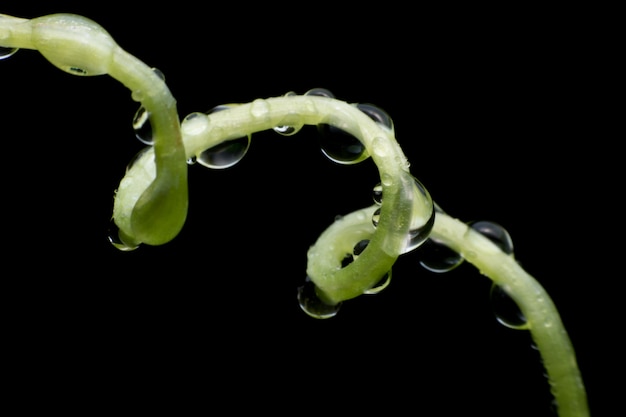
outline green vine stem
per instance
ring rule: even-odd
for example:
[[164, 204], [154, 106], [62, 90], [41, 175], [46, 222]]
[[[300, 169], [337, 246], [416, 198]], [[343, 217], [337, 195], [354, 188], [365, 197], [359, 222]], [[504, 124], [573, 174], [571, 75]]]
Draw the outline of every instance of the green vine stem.
[[[156, 71], [120, 48], [103, 28], [87, 18], [69, 14], [56, 14], [32, 19], [22, 19], [0, 14], [0, 47], [9, 52], [20, 48], [37, 50], [54, 65], [71, 74], [86, 76], [108, 74], [126, 86], [148, 115], [154, 142], [132, 162], [116, 193], [113, 218], [120, 231], [121, 247], [132, 249], [141, 244], [160, 245], [172, 240], [183, 227], [187, 212], [187, 161], [225, 142], [260, 131], [285, 126], [295, 133], [304, 125], [328, 125], [336, 127], [358, 139], [365, 149], [362, 157], [371, 157], [379, 171], [384, 202], [348, 214], [329, 226], [309, 250], [307, 273], [322, 304], [331, 307], [374, 290], [389, 272], [398, 257], [420, 245], [430, 237], [453, 249], [506, 292], [519, 306], [526, 320], [525, 324], [541, 354], [561, 417], [589, 417], [585, 390], [570, 340], [552, 301], [540, 284], [520, 267], [512, 255], [506, 254], [488, 238], [459, 221], [438, 210], [424, 187], [411, 175], [408, 162], [394, 136], [393, 126], [372, 118], [356, 105], [323, 95], [309, 94], [258, 99], [250, 103], [229, 106], [224, 110], [208, 114], [192, 113], [179, 122], [175, 101], [163, 79]], [[352, 263], [343, 266], [343, 257], [361, 242], [367, 242], [366, 247]]]

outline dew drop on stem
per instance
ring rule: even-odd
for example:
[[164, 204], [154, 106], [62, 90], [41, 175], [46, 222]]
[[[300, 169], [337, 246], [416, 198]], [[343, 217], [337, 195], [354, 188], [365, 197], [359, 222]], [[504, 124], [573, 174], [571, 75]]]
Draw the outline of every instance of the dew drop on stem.
[[18, 51], [18, 48], [5, 47], [1, 47], [0, 45], [0, 60], [2, 60], [8, 58], [13, 55]]
[[419, 264], [426, 270], [436, 273], [443, 273], [451, 271], [463, 263], [464, 259], [460, 254], [432, 237], [426, 240], [417, 253], [418, 253]]
[[503, 252], [509, 255], [513, 254], [513, 242], [508, 232], [504, 227], [497, 223], [489, 221], [474, 221], [467, 224], [472, 228], [486, 237], [499, 247]]
[[312, 317], [318, 319], [325, 319], [333, 317], [338, 313], [342, 303], [332, 305], [324, 303], [319, 297], [316, 292], [315, 284], [307, 277], [304, 284], [298, 288], [297, 297], [300, 308], [307, 314]]
[[507, 327], [514, 329], [519, 329], [523, 330], [528, 328], [527, 320], [516, 303], [506, 292], [502, 287], [494, 283], [493, 283], [491, 287], [489, 296], [494, 314], [498, 322]]
[[[247, 153], [251, 143], [251, 135], [247, 135], [239, 138], [230, 139], [220, 143], [199, 153], [192, 160], [201, 165], [213, 169], [222, 169], [231, 167], [241, 161]], [[223, 105], [219, 105], [208, 111], [207, 114], [210, 114], [228, 109], [231, 106]]]
[[153, 137], [152, 127], [149, 119], [151, 114], [141, 105], [135, 114], [132, 124], [135, 134], [136, 138], [140, 140], [144, 144], [149, 145], [153, 145], [154, 142]]
[[140, 246], [136, 245], [131, 245], [124, 241], [123, 236], [119, 228], [112, 218], [109, 225], [108, 236], [109, 242], [117, 249], [121, 251], [131, 251], [136, 249]]

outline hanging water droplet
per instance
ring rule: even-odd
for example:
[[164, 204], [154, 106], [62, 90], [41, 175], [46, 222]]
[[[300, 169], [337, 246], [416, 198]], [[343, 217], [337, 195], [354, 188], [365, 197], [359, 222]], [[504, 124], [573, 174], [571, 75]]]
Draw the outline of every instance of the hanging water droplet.
[[330, 98], [335, 98], [334, 94], [327, 89], [323, 88], [314, 88], [309, 90], [304, 94], [307, 95], [314, 96], [318, 96]]
[[490, 290], [490, 299], [494, 314], [498, 322], [507, 327], [514, 329], [528, 329], [528, 324], [525, 317], [516, 303], [506, 292], [502, 287], [494, 283], [493, 283]]
[[324, 155], [334, 162], [344, 165], [350, 165], [358, 163], [368, 158], [369, 154], [361, 141], [352, 135], [334, 126], [327, 124], [317, 124], [319, 135], [321, 149]]
[[463, 263], [464, 259], [462, 255], [440, 242], [431, 237], [424, 242], [418, 251], [419, 263], [421, 266], [429, 271], [437, 273], [443, 273], [451, 271]]
[[131, 251], [136, 249], [140, 246], [136, 245], [129, 244], [123, 239], [123, 234], [113, 219], [111, 219], [109, 227], [108, 235], [108, 239], [111, 244], [117, 249], [121, 251]]
[[[357, 163], [367, 159], [369, 155], [364, 145], [355, 137], [334, 126], [326, 124], [320, 124], [317, 126], [320, 139], [320, 144], [323, 154], [333, 161], [340, 164], [349, 165]], [[304, 95], [313, 96], [318, 96], [330, 98], [335, 98], [334, 94], [328, 90], [323, 88], [314, 88], [307, 91]]]
[[375, 210], [372, 216], [372, 222], [375, 227], [378, 227], [379, 222], [381, 213], [381, 208], [379, 208]]
[[0, 46], [0, 60], [2, 60], [8, 58], [13, 55], [17, 52], [19, 48], [3, 47]]
[[298, 288], [297, 297], [299, 305], [304, 312], [310, 316], [317, 319], [325, 319], [333, 317], [336, 315], [340, 308], [342, 303], [331, 305], [324, 303], [319, 297], [316, 292], [315, 285], [308, 276], [304, 284]]
[[[131, 94], [131, 96], [134, 101], [141, 102], [145, 97], [145, 92], [141, 90], [133, 90]], [[165, 76], [163, 72], [157, 68], [153, 67], [154, 68], [151, 68], [155, 75], [163, 81], [165, 81]]]
[[[285, 123], [287, 124], [277, 126], [273, 128], [274, 131], [284, 136], [291, 136], [297, 133], [302, 129], [303, 125], [302, 123], [294, 123], [290, 121]], [[295, 96], [297, 95], [294, 91], [290, 91], [284, 95], [286, 97]], [[289, 119], [293, 119], [297, 116], [293, 115], [288, 115], [287, 118]]]
[[388, 113], [383, 110], [377, 106], [367, 103], [360, 103], [355, 106], [367, 115], [378, 124], [383, 127], [393, 132], [394, 128], [392, 120]]
[[152, 127], [150, 121], [150, 114], [144, 106], [140, 106], [134, 116], [132, 125], [136, 136], [141, 142], [147, 145], [153, 145], [153, 136]]
[[[227, 140], [201, 152], [191, 159], [196, 163], [212, 169], [223, 169], [231, 167], [241, 161], [247, 153], [251, 143], [251, 134], [238, 138]], [[208, 115], [231, 108], [234, 105], [218, 105], [207, 112]]]
[[163, 72], [159, 69], [155, 67], [152, 67], [152, 70], [161, 80], [165, 81], [165, 76]]
[[489, 239], [501, 249], [505, 254], [513, 254], [513, 242], [507, 230], [497, 223], [489, 221], [475, 221], [467, 223], [471, 228], [477, 231]]
[[231, 167], [241, 161], [248, 151], [251, 141], [251, 137], [249, 134], [248, 136], [225, 141], [202, 152], [196, 156], [196, 162], [206, 167], [213, 169], [223, 169]]
[[273, 128], [274, 131], [284, 136], [291, 136], [297, 133], [302, 129], [303, 125], [295, 126], [287, 125], [283, 125], [281, 126], [277, 126]]
[[392, 272], [390, 269], [381, 279], [381, 280], [371, 288], [365, 291], [364, 290], [364, 294], [370, 295], [374, 295], [379, 293], [383, 290], [388, 287], [391, 281], [391, 278]]
[[129, 162], [126, 167], [126, 174], [133, 166], [149, 149], [152, 149], [149, 147], [145, 147], [135, 154], [135, 155]]
[[372, 191], [372, 196], [373, 200], [376, 204], [381, 205], [382, 203], [382, 198], [383, 188], [382, 183], [377, 183], [379, 184], [375, 185]]

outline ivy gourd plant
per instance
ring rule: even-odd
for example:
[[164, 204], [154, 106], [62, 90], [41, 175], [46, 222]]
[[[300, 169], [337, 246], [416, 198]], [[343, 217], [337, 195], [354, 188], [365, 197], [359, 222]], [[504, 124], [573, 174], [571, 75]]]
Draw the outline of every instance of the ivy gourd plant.
[[[520, 322], [508, 324], [529, 331], [541, 355], [561, 417], [584, 417], [589, 415], [585, 390], [572, 345], [554, 303], [541, 285], [521, 267], [513, 255], [507, 231], [492, 222], [468, 224], [453, 217], [435, 203], [422, 183], [412, 175], [409, 162], [395, 138], [394, 126], [389, 115], [375, 105], [350, 103], [337, 99], [329, 90], [314, 88], [303, 94], [289, 93], [283, 96], [258, 99], [248, 103], [221, 105], [206, 113], [194, 112], [179, 120], [176, 103], [161, 72], [122, 49], [105, 29], [90, 19], [74, 14], [54, 14], [28, 19], [0, 14], [0, 58], [7, 58], [20, 49], [36, 50], [59, 69], [77, 76], [109, 75], [126, 86], [139, 106], [134, 122], [137, 136], [148, 145], [131, 163], [115, 194], [113, 212], [114, 232], [109, 240], [120, 250], [131, 251], [142, 245], [163, 245], [175, 238], [184, 226], [188, 209], [188, 166], [196, 162], [219, 170], [235, 163], [246, 153], [252, 133], [269, 130], [288, 136], [296, 134], [306, 125], [318, 126], [330, 133], [323, 145], [324, 154], [339, 164], [355, 164], [370, 158], [378, 169], [380, 183], [374, 187], [372, 205], [340, 217], [326, 229], [308, 251], [307, 277], [297, 295], [303, 311], [314, 318], [332, 318], [345, 302], [365, 294], [379, 292], [390, 282], [392, 267], [399, 257], [418, 248], [425, 250], [422, 264], [432, 270], [450, 270], [463, 261], [473, 264], [481, 273], [493, 281], [493, 291], [504, 300], [512, 300], [520, 311]], [[427, 248], [448, 251], [445, 256], [427, 258]]]

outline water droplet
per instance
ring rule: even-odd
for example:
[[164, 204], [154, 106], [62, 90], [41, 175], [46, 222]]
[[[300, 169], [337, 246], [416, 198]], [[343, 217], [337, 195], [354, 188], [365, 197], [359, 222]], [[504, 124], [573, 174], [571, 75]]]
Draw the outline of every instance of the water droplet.
[[295, 126], [285, 125], [281, 125], [283, 126], [277, 126], [273, 128], [274, 131], [284, 136], [289, 136], [293, 135], [297, 133], [302, 129], [303, 125]]
[[308, 276], [304, 284], [298, 288], [297, 297], [300, 307], [305, 313], [314, 318], [321, 319], [325, 319], [334, 317], [340, 309], [342, 302], [335, 305], [330, 305], [323, 302], [317, 295], [315, 285]]
[[371, 288], [365, 291], [364, 290], [364, 294], [370, 295], [374, 295], [379, 293], [383, 290], [388, 287], [391, 281], [391, 277], [392, 273], [390, 269], [377, 284], [376, 284]]
[[[199, 153], [193, 160], [203, 166], [213, 169], [223, 169], [231, 167], [241, 161], [247, 153], [251, 143], [251, 135], [247, 135], [239, 138], [230, 139], [216, 145]], [[219, 105], [206, 112], [210, 114], [228, 109], [233, 105]]]
[[[428, 238], [434, 224], [435, 218], [435, 212], [434, 205], [429, 193], [420, 181], [413, 177], [414, 182], [412, 191], [414, 204], [410, 228], [402, 254], [407, 253], [414, 250], [423, 244]], [[374, 200], [382, 204], [383, 200], [383, 189], [378, 190], [379, 186], [382, 187], [381, 183], [374, 188], [375, 192]], [[381, 213], [381, 208], [379, 208], [373, 213], [372, 220], [373, 225], [377, 228]], [[424, 214], [424, 207], [428, 209]]]
[[376, 204], [381, 205], [382, 203], [382, 196], [383, 188], [382, 183], [377, 183], [379, 184], [375, 185], [372, 191], [372, 196], [373, 200]]
[[454, 269], [463, 263], [464, 259], [460, 254], [447, 246], [431, 237], [424, 242], [418, 251], [419, 263], [422, 267], [432, 272], [439, 273], [444, 273]]
[[467, 223], [471, 228], [477, 231], [489, 239], [501, 249], [505, 254], [513, 254], [513, 242], [507, 230], [497, 223], [489, 221], [475, 221]]
[[0, 47], [0, 60], [6, 59], [7, 58], [13, 55], [17, 52], [19, 48], [4, 47]]
[[305, 95], [316, 96], [320, 96], [330, 98], [335, 98], [334, 94], [327, 89], [323, 88], [315, 88], [308, 90], [305, 94]]
[[256, 99], [251, 103], [250, 112], [253, 117], [258, 118], [262, 118], [266, 117], [269, 113], [269, 106], [266, 100], [260, 99]]
[[350, 165], [358, 163], [368, 158], [369, 154], [361, 141], [352, 135], [334, 126], [327, 124], [317, 124], [319, 135], [321, 149], [324, 155], [334, 162], [344, 165]]
[[142, 149], [137, 153], [135, 155], [129, 162], [126, 167], [126, 174], [133, 166], [149, 149], [152, 149], [150, 147], [146, 147]]
[[152, 127], [149, 119], [151, 114], [144, 108], [146, 107], [140, 106], [134, 116], [132, 124], [136, 137], [143, 143], [147, 145], [153, 145], [153, 136]]
[[251, 141], [251, 137], [249, 134], [248, 136], [225, 141], [215, 146], [203, 151], [196, 156], [196, 162], [206, 167], [213, 169], [223, 169], [231, 167], [241, 161], [248, 151]]
[[113, 219], [111, 219], [109, 227], [108, 235], [108, 239], [111, 244], [117, 249], [123, 251], [131, 251], [136, 249], [140, 246], [136, 245], [133, 245], [126, 243], [123, 237], [123, 234], [115, 223]]
[[388, 113], [383, 110], [377, 106], [367, 103], [361, 103], [356, 105], [356, 107], [367, 115], [378, 124], [383, 127], [393, 132], [394, 128], [392, 120]]
[[199, 112], [193, 112], [186, 116], [181, 123], [181, 131], [185, 134], [191, 136], [200, 135], [208, 130], [210, 126], [207, 115], [203, 113]]
[[[360, 140], [354, 136], [334, 126], [326, 124], [319, 124], [318, 129], [320, 136], [320, 143], [323, 154], [336, 163], [348, 165], [354, 164], [362, 161], [366, 159], [370, 156], [366, 148]], [[360, 110], [377, 123], [389, 130], [393, 130], [393, 124], [388, 114], [379, 107], [366, 103], [356, 105]], [[387, 150], [383, 143], [379, 143], [375, 148], [379, 156], [384, 156]], [[325, 90], [315, 92], [319, 95], [325, 95]]]
[[528, 329], [528, 324], [526, 319], [514, 300], [510, 297], [502, 287], [494, 283], [491, 287], [490, 292], [490, 298], [494, 314], [498, 322], [507, 327], [514, 329]]
[[[285, 121], [285, 125], [280, 125], [273, 128], [274, 131], [284, 136], [291, 136], [299, 132], [303, 128], [303, 123], [294, 123], [291, 121]], [[290, 91], [284, 95], [285, 97], [296, 96], [296, 92]], [[296, 115], [289, 115], [285, 118], [289, 119], [293, 119], [297, 117]]]
[[155, 67], [152, 68], [152, 69], [155, 74], [162, 80], [165, 81], [165, 76], [163, 72], [159, 69]]

